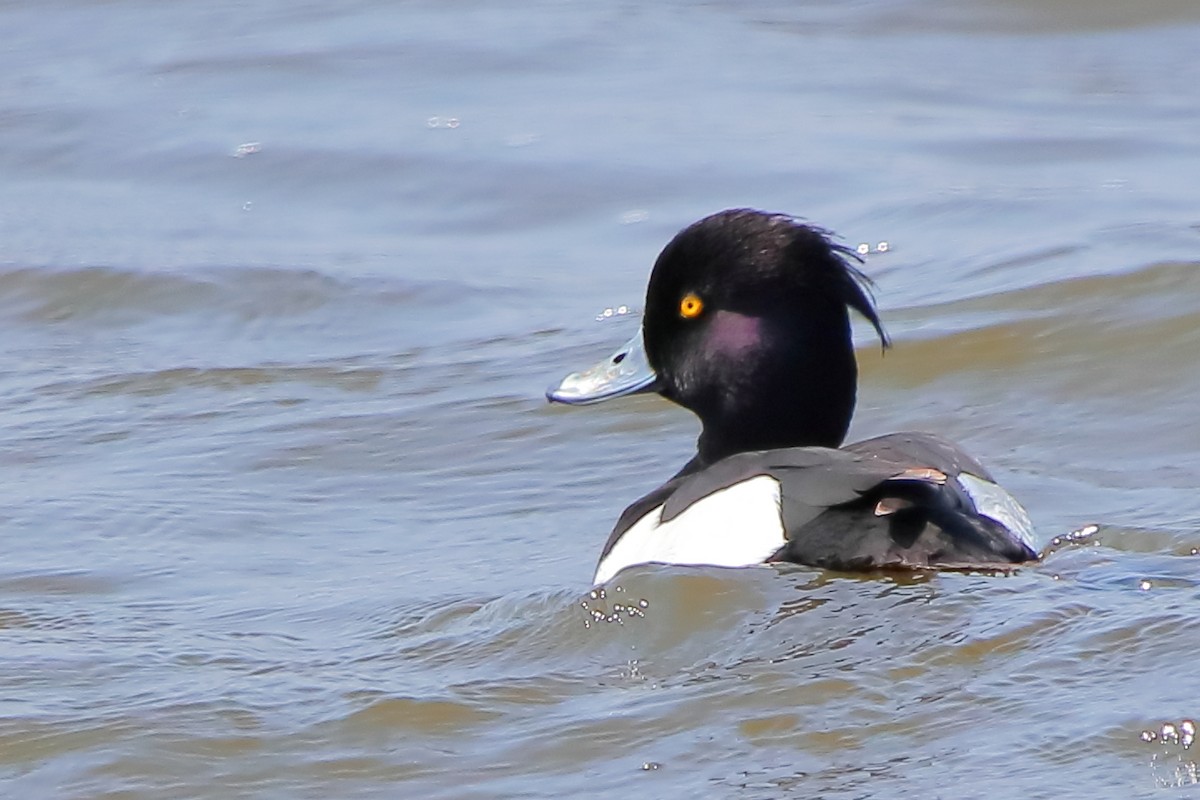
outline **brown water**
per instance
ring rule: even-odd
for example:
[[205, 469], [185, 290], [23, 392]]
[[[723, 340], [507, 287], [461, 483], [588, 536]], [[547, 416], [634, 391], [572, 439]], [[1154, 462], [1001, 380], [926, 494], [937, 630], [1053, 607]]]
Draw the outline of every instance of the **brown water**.
[[[1015, 0], [616, 4], [151, 2], [0, 4], [0, 556], [0, 795], [8, 797], [899, 797], [1193, 797], [1198, 790], [1200, 535], [1200, 104], [1200, 5], [1190, 1]], [[856, 243], [889, 244], [865, 263], [897, 347], [882, 359], [863, 330], [857, 438], [912, 427], [957, 438], [1025, 502], [1045, 541], [1094, 521], [1100, 533], [1014, 575], [849, 576], [802, 568], [740, 570], [637, 568], [592, 595], [589, 582], [600, 547], [620, 509], [674, 472], [694, 448], [695, 421], [654, 397], [583, 410], [547, 407], [544, 386], [623, 342], [635, 318], [594, 319], [606, 306], [637, 305], [655, 254], [678, 228], [709, 212], [738, 204], [802, 214]]]

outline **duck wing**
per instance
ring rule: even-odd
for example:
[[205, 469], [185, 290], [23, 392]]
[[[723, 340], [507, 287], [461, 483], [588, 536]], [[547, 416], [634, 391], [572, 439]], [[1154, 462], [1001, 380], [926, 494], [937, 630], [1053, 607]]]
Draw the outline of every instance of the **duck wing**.
[[[851, 472], [842, 483], [849, 489], [831, 502], [812, 502], [806, 489], [815, 479], [802, 470], [784, 469], [772, 473], [781, 481], [781, 509], [788, 540], [771, 559], [845, 570], [946, 568], [951, 569], [1000, 568], [1038, 558], [1032, 522], [1020, 504], [996, 483], [988, 471], [956, 445], [940, 437], [923, 433], [897, 433], [847, 445], [838, 451], [853, 459], [830, 473]], [[868, 487], [855, 478], [872, 469], [885, 476]], [[838, 483], [834, 474], [821, 475], [821, 484]]]

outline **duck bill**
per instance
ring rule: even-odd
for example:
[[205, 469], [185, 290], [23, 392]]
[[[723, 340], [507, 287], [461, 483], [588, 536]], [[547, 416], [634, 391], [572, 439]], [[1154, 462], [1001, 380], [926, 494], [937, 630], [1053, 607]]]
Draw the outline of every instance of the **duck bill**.
[[640, 327], [635, 336], [622, 347], [607, 358], [586, 370], [569, 374], [557, 385], [547, 390], [546, 395], [549, 401], [573, 405], [597, 403], [613, 398], [638, 393], [658, 391], [658, 377], [649, 364], [644, 347], [642, 331]]

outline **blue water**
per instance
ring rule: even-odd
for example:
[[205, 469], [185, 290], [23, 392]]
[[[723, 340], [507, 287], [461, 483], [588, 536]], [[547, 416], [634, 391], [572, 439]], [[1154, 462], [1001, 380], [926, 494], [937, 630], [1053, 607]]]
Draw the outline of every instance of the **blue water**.
[[[1190, 0], [1053, 0], [656, 4], [114, 3], [0, 4], [0, 526], [0, 795], [19, 797], [560, 797], [638, 793], [656, 797], [1159, 797], [1194, 793], [1198, 582], [1200, 267], [1198, 6]], [[915, 427], [958, 439], [1025, 502], [1044, 540], [1096, 522], [1098, 535], [1014, 576], [856, 577], [806, 570], [637, 569], [593, 596], [589, 583], [600, 548], [622, 507], [675, 472], [694, 449], [695, 420], [655, 397], [579, 410], [546, 406], [544, 387], [610, 351], [634, 331], [636, 313], [597, 321], [605, 307], [639, 306], [650, 264], [679, 227], [733, 205], [789, 211], [875, 249], [865, 264], [896, 347], [883, 358], [861, 330], [862, 387], [853, 438]]]

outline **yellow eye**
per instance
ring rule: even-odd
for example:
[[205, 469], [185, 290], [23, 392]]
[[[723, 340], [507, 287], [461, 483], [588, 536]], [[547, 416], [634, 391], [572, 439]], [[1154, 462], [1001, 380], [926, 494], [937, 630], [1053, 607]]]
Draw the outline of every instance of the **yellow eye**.
[[704, 305], [702, 300], [695, 293], [689, 293], [682, 299], [679, 309], [680, 316], [686, 319], [691, 319], [697, 317], [703, 310]]

